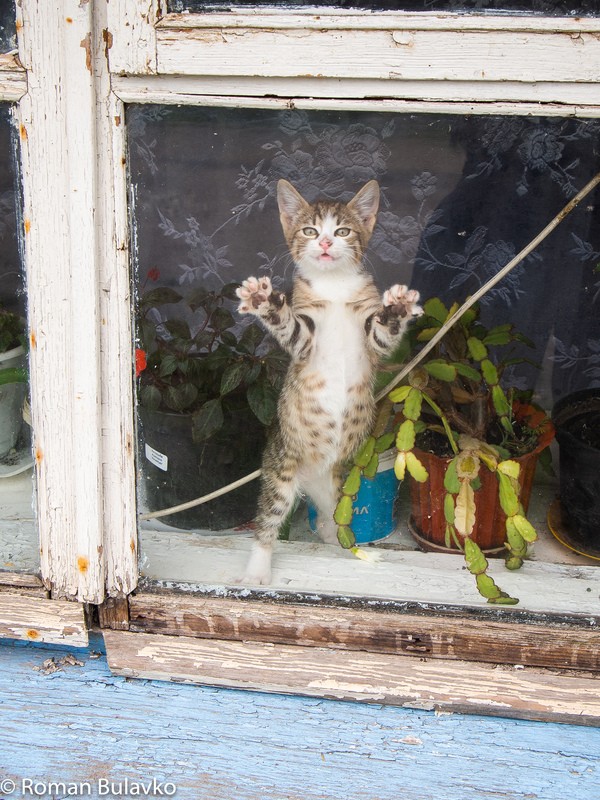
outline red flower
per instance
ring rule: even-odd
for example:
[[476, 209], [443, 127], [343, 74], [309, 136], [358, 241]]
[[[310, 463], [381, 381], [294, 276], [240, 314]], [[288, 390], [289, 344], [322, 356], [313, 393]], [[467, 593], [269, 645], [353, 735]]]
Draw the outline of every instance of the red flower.
[[146, 354], [142, 349], [136, 349], [135, 353], [135, 357], [136, 377], [139, 377], [140, 373], [144, 371], [147, 365]]
[[149, 270], [147, 274], [147, 278], [155, 282], [159, 279], [160, 275], [160, 270], [156, 267], [154, 267]]

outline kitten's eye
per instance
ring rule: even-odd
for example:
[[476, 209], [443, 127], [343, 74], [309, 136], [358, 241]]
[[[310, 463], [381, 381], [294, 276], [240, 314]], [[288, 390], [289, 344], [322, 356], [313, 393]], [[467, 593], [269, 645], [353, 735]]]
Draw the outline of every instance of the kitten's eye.
[[310, 238], [316, 238], [318, 235], [318, 231], [316, 228], [312, 227], [306, 227], [302, 229], [302, 233], [306, 236]]
[[338, 236], [343, 237], [347, 237], [351, 233], [351, 229], [347, 227], [341, 227], [337, 229], [336, 228], [335, 235]]

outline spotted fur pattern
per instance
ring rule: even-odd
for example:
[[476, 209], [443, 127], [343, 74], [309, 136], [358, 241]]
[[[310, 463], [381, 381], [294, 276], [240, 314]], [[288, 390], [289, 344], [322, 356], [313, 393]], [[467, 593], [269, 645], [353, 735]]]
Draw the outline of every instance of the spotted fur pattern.
[[278, 183], [278, 201], [283, 231], [297, 269], [290, 303], [283, 293], [274, 290], [268, 277], [248, 278], [238, 290], [240, 312], [254, 314], [292, 358], [279, 400], [277, 420], [265, 449], [255, 542], [243, 581], [255, 585], [271, 583], [271, 551], [284, 518], [289, 514], [299, 493], [307, 495], [318, 510], [318, 533], [326, 543], [338, 542], [333, 515], [340, 493], [343, 467], [369, 433], [374, 419], [373, 377], [379, 361], [397, 346], [411, 318], [421, 313], [418, 293], [396, 284], [380, 297], [371, 278], [362, 266], [362, 258], [375, 224], [379, 200], [379, 186], [374, 180], [366, 184], [348, 204], [320, 202], [310, 206], [286, 180]]

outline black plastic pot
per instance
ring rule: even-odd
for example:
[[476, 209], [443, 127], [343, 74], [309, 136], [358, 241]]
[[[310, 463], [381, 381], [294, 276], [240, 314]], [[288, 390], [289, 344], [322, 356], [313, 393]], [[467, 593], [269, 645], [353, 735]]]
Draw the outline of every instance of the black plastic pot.
[[576, 392], [560, 400], [554, 407], [552, 417], [556, 430], [556, 438], [559, 444], [560, 492], [560, 504], [563, 523], [567, 526], [570, 539], [584, 548], [596, 550], [600, 549], [600, 388]]
[[[139, 446], [140, 488], [149, 511], [157, 511], [187, 502], [214, 491], [260, 468], [260, 464], [265, 441], [265, 430], [249, 412], [238, 411], [228, 417], [223, 428], [206, 442], [194, 443], [192, 436], [192, 415], [151, 411], [141, 408], [138, 415], [139, 427]], [[251, 521], [255, 516], [259, 481], [253, 481], [225, 495], [193, 508], [160, 518], [162, 522], [183, 529], [221, 530], [240, 526]]]

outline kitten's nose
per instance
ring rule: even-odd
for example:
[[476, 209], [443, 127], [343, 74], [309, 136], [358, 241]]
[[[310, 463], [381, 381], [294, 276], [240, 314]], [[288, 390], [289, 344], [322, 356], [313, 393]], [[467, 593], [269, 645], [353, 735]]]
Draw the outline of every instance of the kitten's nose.
[[319, 244], [325, 253], [326, 252], [332, 244], [332, 241], [325, 237], [324, 238], [320, 240]]

